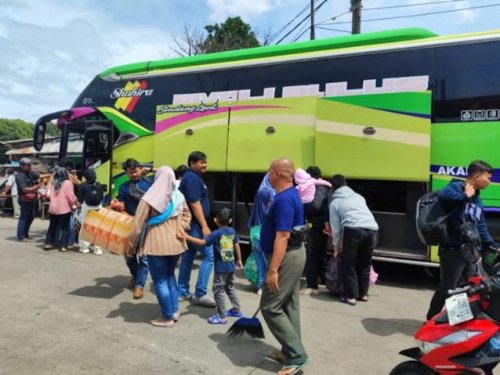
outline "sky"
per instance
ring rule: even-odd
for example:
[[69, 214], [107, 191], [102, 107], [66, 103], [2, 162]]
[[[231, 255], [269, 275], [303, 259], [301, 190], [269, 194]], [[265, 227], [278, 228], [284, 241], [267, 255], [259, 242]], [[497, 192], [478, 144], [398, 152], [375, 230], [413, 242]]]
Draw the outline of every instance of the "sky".
[[[57, 0], [0, 0], [0, 78], [2, 82], [0, 93], [0, 118], [19, 118], [33, 123], [42, 115], [69, 108], [82, 90], [100, 72], [112, 66], [141, 61], [164, 59], [177, 56], [173, 49], [173, 37], [181, 33], [184, 27], [202, 30], [205, 25], [223, 22], [228, 17], [241, 16], [245, 22], [249, 23], [259, 39], [278, 32], [309, 4], [310, 0], [83, 0], [76, 1]], [[423, 27], [442, 35], [500, 29], [500, 6], [461, 10], [467, 8], [500, 4], [500, 0], [363, 0], [361, 32], [369, 32], [406, 27]], [[316, 39], [349, 34], [351, 25], [350, 0], [327, 0], [315, 15]], [[283, 40], [281, 44], [310, 38], [305, 23]], [[453, 12], [407, 18], [394, 17], [437, 12], [442, 11]], [[274, 44], [301, 19], [303, 15], [276, 38]], [[386, 17], [393, 17], [387, 20], [369, 21]], [[315, 0], [318, 5], [325, 0]]]

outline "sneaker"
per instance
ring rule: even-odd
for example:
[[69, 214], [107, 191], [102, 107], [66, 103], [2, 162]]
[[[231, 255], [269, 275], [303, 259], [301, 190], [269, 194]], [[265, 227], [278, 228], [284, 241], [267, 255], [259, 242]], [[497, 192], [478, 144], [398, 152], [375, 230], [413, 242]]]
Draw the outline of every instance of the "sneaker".
[[211, 298], [206, 295], [204, 295], [200, 297], [193, 297], [193, 301], [197, 304], [207, 307], [215, 307], [216, 305], [215, 301]]
[[96, 255], [102, 255], [103, 253], [103, 251], [99, 248], [94, 248], [93, 254], [94, 253]]
[[86, 254], [90, 252], [91, 251], [87, 248], [80, 248], [79, 251], [81, 253]]
[[260, 296], [262, 295], [262, 288], [259, 288], [256, 292], [257, 295]]
[[236, 308], [231, 308], [226, 311], [226, 316], [229, 317], [235, 317], [239, 318], [243, 316], [243, 313], [239, 310], [234, 309]]
[[178, 301], [182, 302], [185, 301], [191, 301], [193, 297], [191, 294], [185, 295], [186, 296], [179, 294], [178, 299]]
[[135, 299], [139, 299], [143, 298], [144, 292], [143, 293], [143, 288], [138, 288], [138, 287], [134, 289], [133, 298]]

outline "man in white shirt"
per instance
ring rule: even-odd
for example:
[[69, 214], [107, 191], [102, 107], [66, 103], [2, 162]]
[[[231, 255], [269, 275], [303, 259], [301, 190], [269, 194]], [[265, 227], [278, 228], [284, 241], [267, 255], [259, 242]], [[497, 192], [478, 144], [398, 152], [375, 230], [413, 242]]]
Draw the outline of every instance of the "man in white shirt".
[[20, 213], [20, 208], [18, 200], [18, 192], [17, 185], [15, 179], [15, 173], [13, 169], [9, 168], [7, 172], [8, 177], [5, 186], [5, 188], [1, 195], [4, 197], [6, 197], [10, 194], [14, 211], [14, 217], [19, 219]]

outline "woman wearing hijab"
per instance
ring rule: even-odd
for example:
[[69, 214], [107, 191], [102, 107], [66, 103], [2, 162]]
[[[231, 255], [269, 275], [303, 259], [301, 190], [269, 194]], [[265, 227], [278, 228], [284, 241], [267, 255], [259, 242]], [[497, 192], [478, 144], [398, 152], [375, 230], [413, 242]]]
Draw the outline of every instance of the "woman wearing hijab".
[[154, 326], [171, 328], [179, 317], [177, 284], [174, 272], [180, 256], [188, 247], [184, 239], [179, 239], [189, 227], [191, 214], [183, 196], [175, 187], [175, 176], [172, 168], [164, 166], [158, 169], [153, 184], [141, 199], [134, 217], [133, 227], [128, 239], [129, 247], [128, 256], [134, 256], [138, 250], [142, 255], [147, 255], [149, 268], [152, 277], [155, 290], [162, 313], [162, 318], [151, 321]]
[[270, 182], [268, 172], [264, 177], [260, 185], [255, 198], [248, 225], [250, 228], [250, 236], [252, 245], [252, 249], [254, 252], [257, 268], [257, 294], [261, 296], [265, 278], [265, 274], [267, 266], [266, 258], [261, 249], [260, 242], [260, 232], [263, 221], [268, 212], [276, 193]]
[[[96, 181], [96, 174], [94, 169], [90, 168], [84, 171], [85, 182], [79, 185], [78, 192], [78, 199], [81, 205], [80, 223], [83, 223], [88, 212], [94, 210], [98, 210], [102, 208], [101, 205], [104, 193], [104, 188], [100, 183]], [[88, 242], [81, 240], [82, 236], [83, 225], [81, 224], [79, 238], [79, 252], [86, 254], [92, 250], [95, 255], [102, 255], [103, 253], [102, 249]]]
[[59, 226], [61, 229], [61, 244], [59, 250], [65, 252], [67, 251], [69, 230], [71, 216], [72, 210], [78, 202], [78, 200], [74, 193], [74, 185], [68, 178], [68, 174], [65, 168], [57, 167], [54, 173], [53, 178], [48, 187], [47, 195], [50, 199], [49, 210], [48, 209], [50, 222], [43, 248], [45, 250], [50, 250], [56, 239], [56, 231]]

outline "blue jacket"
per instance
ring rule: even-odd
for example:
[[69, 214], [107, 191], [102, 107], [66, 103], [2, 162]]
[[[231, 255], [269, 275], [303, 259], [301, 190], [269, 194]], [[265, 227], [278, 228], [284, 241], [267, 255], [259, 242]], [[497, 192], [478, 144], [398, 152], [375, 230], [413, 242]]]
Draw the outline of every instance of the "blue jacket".
[[464, 218], [475, 223], [481, 237], [482, 245], [493, 245], [495, 242], [489, 233], [484, 216], [484, 207], [479, 195], [478, 189], [475, 195], [470, 198], [467, 197], [464, 191], [464, 181], [453, 179], [449, 184], [438, 193], [438, 197], [449, 211], [456, 209], [450, 216], [447, 222], [449, 239], [450, 240], [440, 245], [445, 248], [458, 248], [461, 244], [459, 226], [464, 222]]

